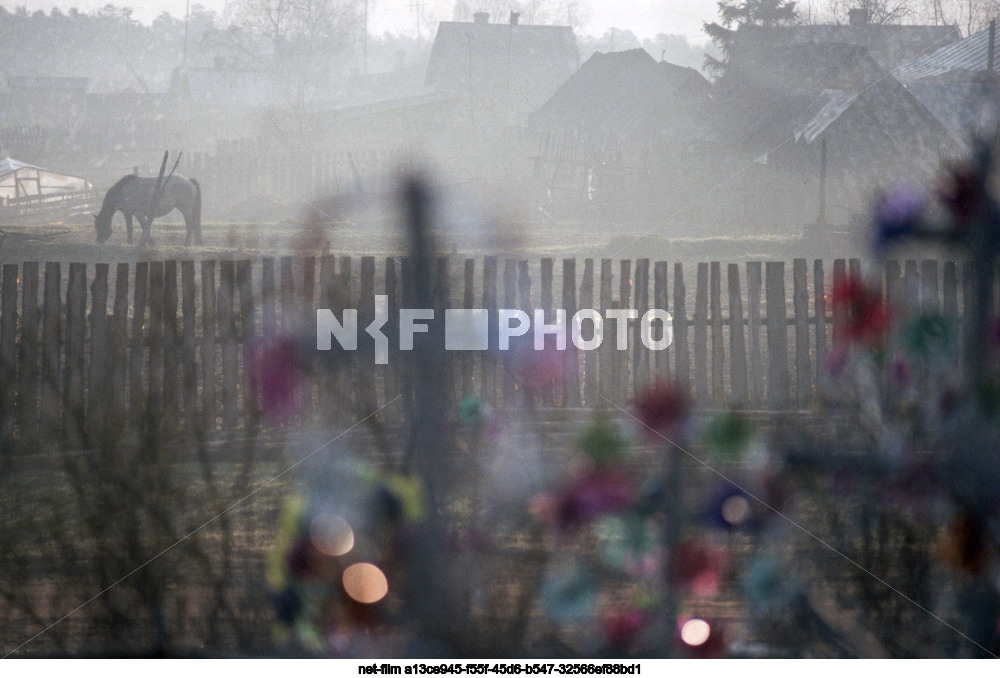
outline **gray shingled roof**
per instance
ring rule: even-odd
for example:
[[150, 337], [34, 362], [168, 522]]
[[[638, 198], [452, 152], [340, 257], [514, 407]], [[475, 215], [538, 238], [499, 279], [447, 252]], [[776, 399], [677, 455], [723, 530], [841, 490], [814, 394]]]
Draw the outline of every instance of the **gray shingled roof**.
[[470, 94], [470, 70], [472, 75], [471, 93], [477, 99], [527, 112], [536, 109], [564, 82], [576, 71], [579, 61], [576, 39], [571, 27], [551, 26], [512, 25], [504, 23], [440, 22], [434, 42], [427, 69], [426, 84], [437, 89], [466, 96]]
[[889, 25], [863, 25], [859, 26], [829, 24], [825, 25], [799, 25], [784, 27], [778, 31], [775, 40], [777, 44], [838, 43], [864, 47], [871, 58], [884, 68], [890, 70], [919, 56], [960, 40], [961, 34], [956, 26]]
[[[972, 72], [986, 71], [988, 63], [989, 30], [983, 30], [959, 41], [946, 45], [927, 54], [919, 56], [893, 70], [893, 75], [899, 80], [907, 83], [924, 78], [939, 76], [957, 71]], [[994, 71], [999, 70], [1000, 63], [994, 63]]]
[[618, 52], [593, 54], [580, 68], [530, 119], [530, 126], [535, 129], [551, 129], [574, 130], [591, 135], [626, 137], [648, 126], [672, 121], [677, 124], [680, 111], [692, 112], [701, 102], [706, 101], [710, 85], [697, 70], [664, 62], [658, 62], [642, 48]]

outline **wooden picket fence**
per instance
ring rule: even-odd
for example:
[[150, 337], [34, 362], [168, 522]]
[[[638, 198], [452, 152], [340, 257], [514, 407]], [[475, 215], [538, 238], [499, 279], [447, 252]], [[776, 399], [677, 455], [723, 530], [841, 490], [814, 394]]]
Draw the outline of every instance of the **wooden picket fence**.
[[[374, 316], [374, 294], [388, 294], [390, 320], [398, 317], [398, 308], [412, 307], [409, 260], [321, 256], [242, 260], [160, 261], [91, 265], [29, 262], [3, 265], [0, 291], [0, 441], [29, 440], [39, 432], [59, 431], [63, 445], [86, 445], [91, 427], [138, 419], [154, 410], [161, 434], [229, 432], [251, 424], [257, 400], [253, 389], [251, 347], [270, 337], [292, 337], [308, 358], [296, 420], [306, 424], [327, 420], [343, 409], [344, 393], [372, 408], [407, 391], [406, 353], [391, 355], [389, 365], [375, 366], [370, 352], [360, 351], [333, 362], [314, 350], [315, 308], [359, 308], [359, 329]], [[862, 270], [860, 260], [805, 260], [783, 261], [685, 264], [647, 260], [538, 260], [486, 258], [457, 261], [444, 255], [437, 260], [433, 283], [436, 308], [489, 308], [494, 332], [498, 308], [565, 310], [635, 308], [641, 316], [649, 307], [667, 310], [672, 316], [673, 343], [663, 351], [650, 351], [641, 344], [638, 322], [630, 324], [628, 350], [615, 348], [614, 324], [606, 322], [604, 343], [595, 351], [566, 353], [569, 368], [545, 388], [527, 393], [538, 405], [573, 408], [622, 406], [656, 376], [674, 380], [703, 407], [734, 405], [748, 409], [783, 410], [806, 407], [817, 395], [839, 317], [829, 312], [826, 300], [834, 276]], [[504, 408], [524, 397], [530, 375], [519, 369], [514, 352], [448, 352], [448, 396], [456, 401], [471, 394]], [[893, 300], [909, 299], [924, 308], [959, 315], [962, 265], [929, 261], [886, 262], [883, 291]], [[405, 417], [403, 411], [386, 409], [385, 417]]]

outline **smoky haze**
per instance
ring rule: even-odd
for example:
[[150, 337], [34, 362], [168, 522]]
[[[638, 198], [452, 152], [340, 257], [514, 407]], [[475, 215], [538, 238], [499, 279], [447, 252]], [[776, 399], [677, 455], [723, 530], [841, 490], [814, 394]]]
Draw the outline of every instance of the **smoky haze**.
[[[457, 3], [453, 21], [427, 22], [419, 35], [372, 34], [362, 5], [340, 0], [294, 6], [266, 0], [239, 0], [221, 15], [195, 4], [186, 20], [165, 13], [144, 24], [127, 8], [34, 12], [0, 9], [6, 105], [0, 115], [0, 156], [85, 183], [91, 195], [61, 210], [7, 209], [8, 225], [63, 225], [68, 242], [92, 244], [91, 219], [106, 191], [126, 173], [155, 176], [164, 150], [183, 154], [177, 172], [201, 182], [207, 246], [265, 252], [272, 248], [391, 252], [399, 250], [393, 194], [400, 174], [418, 170], [429, 174], [438, 189], [443, 248], [474, 252], [508, 248], [614, 256], [684, 253], [742, 256], [821, 249], [832, 239], [851, 243], [875, 194], [901, 183], [924, 185], [943, 163], [964, 153], [970, 129], [989, 127], [996, 88], [981, 75], [989, 66], [984, 30], [969, 35], [940, 18], [925, 24], [884, 23], [874, 12], [845, 14], [833, 3], [825, 14], [802, 11], [750, 20], [722, 16], [708, 48], [666, 33], [640, 39], [632, 32], [611, 27], [598, 36], [585, 33], [590, 7], [574, 3], [537, 3], [514, 13], [505, 3]], [[938, 53], [948, 48], [972, 55], [959, 69]], [[123, 244], [122, 216], [117, 215], [109, 245]], [[180, 243], [180, 231], [169, 231], [161, 245]], [[175, 211], [163, 219], [166, 228], [180, 224]]]

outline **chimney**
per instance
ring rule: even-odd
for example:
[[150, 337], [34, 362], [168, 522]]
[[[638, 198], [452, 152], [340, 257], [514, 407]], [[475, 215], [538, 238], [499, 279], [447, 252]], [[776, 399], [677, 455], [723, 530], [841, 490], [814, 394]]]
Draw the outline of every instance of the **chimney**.
[[867, 26], [869, 23], [869, 15], [867, 9], [859, 8], [854, 8], [849, 10], [849, 24], [852, 26]]
[[476, 12], [474, 15], [474, 23], [479, 24], [487, 24], [489, 21], [489, 13], [485, 12]]
[[519, 13], [511, 10], [510, 17], [510, 26], [519, 26]]

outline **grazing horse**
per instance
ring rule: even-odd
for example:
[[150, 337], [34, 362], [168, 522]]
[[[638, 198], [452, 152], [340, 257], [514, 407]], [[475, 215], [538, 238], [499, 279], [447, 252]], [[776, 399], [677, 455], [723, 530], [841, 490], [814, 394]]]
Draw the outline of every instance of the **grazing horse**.
[[133, 217], [138, 217], [144, 230], [139, 244], [154, 244], [149, 231], [153, 218], [164, 216], [176, 208], [184, 217], [186, 229], [185, 245], [191, 244], [192, 238], [196, 244], [201, 244], [201, 189], [197, 181], [173, 174], [163, 182], [162, 193], [154, 215], [149, 214], [157, 181], [155, 177], [140, 177], [133, 175], [126, 175], [112, 186], [106, 193], [100, 212], [94, 216], [98, 243], [105, 243], [111, 235], [112, 228], [111, 224], [114, 214], [119, 211], [125, 216], [129, 244], [132, 244]]

